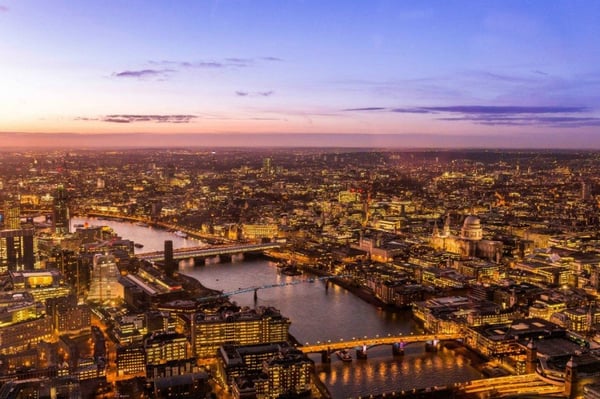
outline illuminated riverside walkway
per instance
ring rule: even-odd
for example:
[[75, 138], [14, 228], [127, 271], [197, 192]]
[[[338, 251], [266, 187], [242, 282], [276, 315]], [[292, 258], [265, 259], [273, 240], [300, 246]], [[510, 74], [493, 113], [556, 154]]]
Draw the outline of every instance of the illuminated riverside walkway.
[[[221, 255], [229, 255], [240, 254], [248, 252], [261, 252], [265, 250], [280, 248], [284, 245], [280, 243], [263, 243], [261, 244], [239, 244], [225, 245], [206, 247], [200, 247], [180, 248], [173, 251], [173, 256], [174, 260], [180, 260], [192, 258], [200, 258], [211, 257]], [[157, 251], [155, 252], [138, 254], [137, 257], [143, 260], [155, 262], [164, 260], [164, 251]]]
[[454, 385], [459, 392], [469, 397], [499, 397], [515, 395], [562, 395], [564, 392], [564, 383], [551, 383], [547, 380], [542, 378], [536, 373], [522, 375], [480, 379]]
[[355, 399], [411, 398], [478, 398], [476, 399], [526, 397], [530, 395], [533, 397], [555, 397], [564, 398], [564, 384], [560, 383], [551, 383], [544, 380], [536, 373], [521, 375], [479, 379], [465, 382], [446, 385], [424, 388], [401, 390], [373, 395], [358, 397]]

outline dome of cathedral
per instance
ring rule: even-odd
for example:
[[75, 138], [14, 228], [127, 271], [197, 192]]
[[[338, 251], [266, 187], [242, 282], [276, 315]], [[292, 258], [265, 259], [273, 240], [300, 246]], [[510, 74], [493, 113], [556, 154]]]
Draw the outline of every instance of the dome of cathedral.
[[480, 220], [477, 216], [471, 215], [470, 215], [466, 217], [463, 224], [463, 228], [468, 227], [475, 227], [479, 228], [481, 223], [480, 224]]
[[461, 231], [461, 238], [468, 240], [481, 240], [483, 233], [481, 223], [478, 217], [473, 215], [470, 215], [465, 218]]

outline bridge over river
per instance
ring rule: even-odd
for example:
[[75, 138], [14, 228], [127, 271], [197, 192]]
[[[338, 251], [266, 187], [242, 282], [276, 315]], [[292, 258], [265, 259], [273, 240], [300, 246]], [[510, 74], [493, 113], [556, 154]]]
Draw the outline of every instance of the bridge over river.
[[297, 348], [306, 354], [313, 353], [320, 353], [323, 362], [328, 363], [330, 360], [331, 353], [342, 350], [355, 349], [357, 358], [366, 359], [368, 348], [383, 345], [391, 345], [393, 355], [400, 355], [404, 353], [404, 346], [411, 343], [426, 342], [430, 350], [438, 350], [441, 341], [448, 340], [456, 340], [463, 337], [461, 334], [455, 333], [453, 334], [447, 334], [391, 335], [383, 337], [376, 336], [371, 338], [367, 337], [359, 338], [355, 338], [345, 341], [341, 339], [337, 341], [318, 342], [314, 344], [307, 344]]
[[[206, 247], [207, 246], [199, 247], [181, 248], [173, 250], [173, 256], [174, 260], [181, 260], [193, 258], [204, 258], [222, 255], [231, 255], [255, 252], [255, 253], [262, 252], [266, 250], [281, 248], [284, 244], [280, 243], [261, 243], [259, 244], [231, 244]], [[143, 260], [153, 262], [164, 261], [164, 251], [157, 251], [154, 252], [138, 254], [137, 257]]]

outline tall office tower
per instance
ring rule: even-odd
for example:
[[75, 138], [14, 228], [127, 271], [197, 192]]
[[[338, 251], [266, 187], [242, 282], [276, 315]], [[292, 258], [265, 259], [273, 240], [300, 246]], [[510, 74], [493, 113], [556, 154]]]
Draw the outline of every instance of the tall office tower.
[[103, 178], [99, 177], [97, 179], [96, 188], [99, 189], [104, 189], [105, 187], [105, 180]]
[[581, 199], [585, 201], [585, 200], [589, 200], [591, 196], [591, 188], [589, 182], [587, 182], [584, 180], [582, 180], [581, 183]]
[[4, 226], [0, 233], [0, 273], [8, 271], [33, 270], [34, 264], [34, 243], [33, 241], [34, 231], [33, 227], [21, 228], [20, 213], [20, 208], [17, 202], [12, 202], [6, 201], [4, 204]]
[[20, 214], [20, 207], [18, 202], [12, 201], [5, 201], [4, 206], [4, 229], [21, 229]]
[[95, 254], [93, 261], [93, 266], [91, 274], [90, 288], [87, 299], [89, 301], [102, 303], [124, 297], [124, 288], [119, 282], [120, 273], [116, 264], [115, 257], [111, 255]]
[[263, 159], [263, 163], [262, 172], [264, 176], [267, 176], [272, 175], [274, 170], [273, 171], [272, 159], [268, 157]]
[[53, 210], [53, 231], [58, 234], [62, 235], [70, 233], [69, 228], [70, 216], [69, 211], [66, 191], [63, 185], [59, 185], [56, 191], [54, 199]]
[[166, 276], [172, 277], [175, 270], [176, 269], [175, 264], [173, 250], [173, 240], [165, 240], [164, 245], [164, 269]]

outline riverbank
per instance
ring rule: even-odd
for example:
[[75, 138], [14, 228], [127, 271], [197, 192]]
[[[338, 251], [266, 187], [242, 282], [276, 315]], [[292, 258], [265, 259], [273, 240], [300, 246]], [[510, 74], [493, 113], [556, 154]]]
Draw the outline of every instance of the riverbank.
[[371, 304], [377, 307], [391, 311], [401, 311], [401, 309], [392, 305], [389, 305], [377, 298], [372, 291], [365, 287], [358, 286], [347, 280], [339, 277], [333, 276], [322, 270], [306, 265], [299, 265], [299, 268], [308, 273], [316, 275], [320, 277], [331, 277], [329, 281], [345, 289], [366, 302]]
[[197, 298], [217, 295], [221, 294], [221, 291], [216, 290], [205, 287], [202, 283], [195, 278], [181, 273], [176, 273], [174, 276], [175, 280], [181, 283], [183, 289], [187, 292], [191, 293], [193, 297]]

